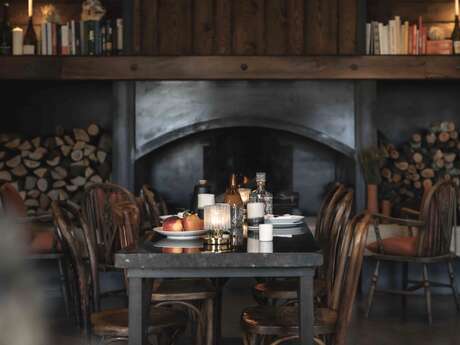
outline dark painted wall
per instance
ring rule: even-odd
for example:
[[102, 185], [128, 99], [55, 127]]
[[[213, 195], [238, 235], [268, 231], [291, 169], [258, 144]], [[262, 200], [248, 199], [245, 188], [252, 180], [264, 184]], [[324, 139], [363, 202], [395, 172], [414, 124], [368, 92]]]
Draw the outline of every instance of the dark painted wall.
[[66, 129], [71, 129], [75, 127], [85, 127], [94, 121], [109, 131], [112, 127], [112, 82], [54, 82], [32, 81], [28, 82], [10, 81], [3, 81], [0, 85], [2, 92], [2, 123], [1, 132], [16, 132], [32, 136], [53, 134], [56, 126], [62, 126]]
[[453, 81], [387, 81], [378, 83], [377, 92], [377, 102], [376, 125], [394, 144], [400, 144], [408, 141], [411, 134], [420, 129], [426, 129], [433, 121], [454, 120], [460, 127], [460, 83]]

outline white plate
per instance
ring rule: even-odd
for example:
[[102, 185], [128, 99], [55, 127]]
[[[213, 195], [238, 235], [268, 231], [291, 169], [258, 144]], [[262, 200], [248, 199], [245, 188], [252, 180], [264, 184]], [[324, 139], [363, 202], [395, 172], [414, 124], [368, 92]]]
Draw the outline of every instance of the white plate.
[[273, 224], [274, 226], [281, 225], [281, 226], [288, 225], [293, 225], [301, 223], [304, 219], [304, 216], [290, 215], [285, 215], [281, 216], [275, 216], [265, 217], [267, 218], [265, 220], [269, 223]]
[[176, 240], [188, 240], [197, 239], [201, 237], [206, 234], [209, 230], [204, 230], [184, 231], [178, 232], [168, 231], [164, 231], [162, 227], [155, 227], [153, 230], [156, 232], [161, 234], [165, 236], [169, 239]]

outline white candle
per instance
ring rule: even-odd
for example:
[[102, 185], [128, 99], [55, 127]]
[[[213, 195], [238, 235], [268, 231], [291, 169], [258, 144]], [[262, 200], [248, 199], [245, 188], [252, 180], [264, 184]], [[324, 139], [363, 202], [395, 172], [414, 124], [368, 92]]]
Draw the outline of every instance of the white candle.
[[21, 28], [17, 27], [12, 30], [13, 55], [22, 55], [23, 53], [23, 31]]
[[273, 225], [271, 224], [260, 224], [259, 227], [259, 241], [264, 242], [269, 242], [273, 241]]
[[459, 0], [455, 0], [455, 15], [458, 16], [459, 16], [460, 12], [459, 14]]
[[262, 253], [273, 253], [273, 242], [269, 242], [259, 241], [259, 252]]
[[28, 0], [28, 16], [31, 17], [33, 16], [33, 0]]

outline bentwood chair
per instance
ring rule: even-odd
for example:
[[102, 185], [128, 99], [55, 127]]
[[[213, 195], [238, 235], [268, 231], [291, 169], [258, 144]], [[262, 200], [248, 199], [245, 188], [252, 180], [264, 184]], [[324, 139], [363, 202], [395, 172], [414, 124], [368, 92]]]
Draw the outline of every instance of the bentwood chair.
[[[189, 313], [193, 321], [194, 330], [196, 334], [196, 344], [211, 345], [213, 341], [213, 313], [215, 293], [215, 289], [209, 280], [203, 279], [167, 279], [163, 280], [155, 280], [153, 286], [151, 297], [151, 302], [156, 306], [179, 306], [185, 308]], [[139, 243], [140, 223], [141, 225], [140, 212], [136, 204], [128, 202], [121, 202], [113, 204], [114, 223], [120, 238], [120, 243], [123, 248]]]
[[[402, 295], [402, 305], [404, 310], [406, 305], [406, 296], [414, 293], [419, 289], [424, 289], [425, 293], [428, 322], [432, 324], [431, 295], [431, 287], [446, 287], [451, 289], [457, 309], [460, 310], [453, 266], [455, 254], [450, 251], [452, 235], [456, 225], [457, 217], [456, 213], [457, 207], [456, 191], [452, 181], [440, 181], [428, 192], [419, 212], [415, 212], [418, 216], [417, 220], [395, 218], [377, 214], [373, 215], [377, 241], [369, 245], [368, 249], [375, 253], [370, 257], [376, 260], [376, 264], [369, 291], [366, 315], [368, 317], [370, 313], [375, 292], [398, 294]], [[394, 262], [403, 264], [402, 289], [377, 289], [381, 262]], [[381, 221], [404, 225], [410, 228], [412, 235], [405, 237], [394, 237], [382, 239], [379, 228]], [[429, 281], [428, 270], [430, 264], [446, 263], [449, 275], [449, 284]], [[423, 266], [422, 281], [408, 281], [408, 268], [408, 264], [419, 264]]]
[[157, 193], [148, 185], [144, 185], [140, 192], [140, 197], [142, 201], [146, 216], [146, 222], [150, 228], [157, 227], [161, 226], [161, 215], [167, 215], [168, 211], [166, 203], [162, 197]]
[[[362, 265], [364, 251], [370, 219], [370, 214], [357, 215], [349, 221], [341, 237], [337, 242], [338, 254], [335, 279], [325, 307], [316, 308], [314, 312], [315, 318], [313, 328], [317, 343], [324, 343], [330, 345], [341, 345], [345, 344]], [[277, 307], [261, 305], [247, 308], [242, 313], [241, 322], [244, 334], [243, 339], [245, 345], [270, 344], [280, 344], [286, 341], [298, 338], [299, 327], [298, 318], [298, 307], [294, 305], [285, 305]]]
[[[103, 272], [114, 271], [119, 271], [114, 266], [114, 253], [120, 249], [120, 245], [119, 238], [113, 225], [112, 204], [121, 201], [126, 201], [135, 202], [135, 198], [133, 194], [126, 189], [118, 185], [110, 183], [95, 183], [86, 187], [82, 202], [82, 211], [83, 217], [89, 227], [97, 258], [97, 267], [95, 269]], [[119, 289], [104, 292], [102, 297], [106, 297], [112, 295], [119, 295], [123, 296], [125, 289]], [[95, 293], [99, 293], [98, 282], [94, 282]], [[99, 298], [94, 299], [99, 301]]]
[[[78, 284], [78, 292], [79, 298], [81, 327], [90, 342], [91, 335], [101, 337], [103, 344], [108, 344], [113, 342], [128, 339], [128, 308], [112, 309], [95, 312], [95, 306], [99, 305], [99, 301], [94, 301], [100, 296], [94, 294], [93, 284], [94, 278], [85, 258], [87, 257], [92, 267], [97, 266], [97, 256], [93, 248], [91, 232], [88, 226], [76, 209], [69, 205], [53, 202], [52, 210], [57, 229], [62, 236], [71, 256], [71, 260]], [[152, 323], [148, 330], [148, 335], [157, 339], [158, 344], [174, 344], [175, 337], [186, 328], [187, 316], [182, 312], [171, 308], [153, 307], [150, 310], [150, 319]]]
[[[337, 252], [334, 248], [336, 245], [335, 241], [339, 240], [344, 229], [349, 219], [353, 201], [353, 191], [347, 189], [341, 184], [335, 184], [329, 191], [324, 198], [319, 211], [317, 221], [315, 232], [315, 237], [319, 245], [323, 252], [324, 260], [323, 266], [318, 270], [316, 279], [314, 280], [316, 298], [320, 298], [326, 294], [327, 289], [331, 289], [326, 282], [331, 282], [332, 273], [336, 259]], [[254, 289], [257, 301], [262, 297], [267, 299], [272, 302], [279, 300], [290, 300], [298, 298], [298, 279], [285, 279], [283, 280], [272, 280], [262, 283], [256, 284]], [[329, 266], [331, 266], [331, 272], [329, 275]]]

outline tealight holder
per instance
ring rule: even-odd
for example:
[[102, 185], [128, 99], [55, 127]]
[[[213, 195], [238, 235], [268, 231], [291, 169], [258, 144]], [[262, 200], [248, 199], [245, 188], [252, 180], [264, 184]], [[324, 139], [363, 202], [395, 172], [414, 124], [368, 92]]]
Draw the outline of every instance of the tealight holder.
[[206, 243], [210, 245], [222, 245], [227, 244], [231, 241], [231, 236], [229, 235], [229, 231], [231, 228], [231, 218], [230, 205], [223, 203], [218, 203], [218, 204], [206, 206], [204, 208], [204, 226], [205, 230], [209, 230], [209, 234], [206, 238]]

